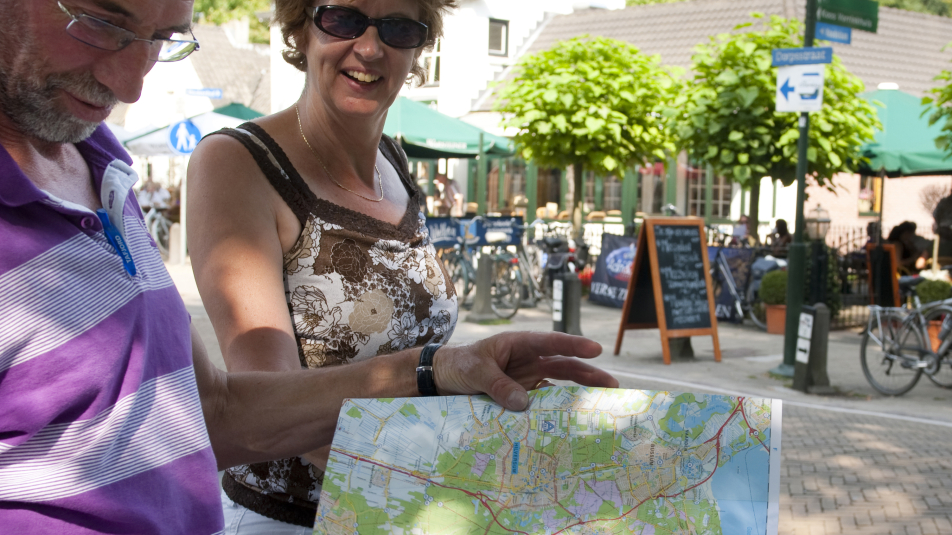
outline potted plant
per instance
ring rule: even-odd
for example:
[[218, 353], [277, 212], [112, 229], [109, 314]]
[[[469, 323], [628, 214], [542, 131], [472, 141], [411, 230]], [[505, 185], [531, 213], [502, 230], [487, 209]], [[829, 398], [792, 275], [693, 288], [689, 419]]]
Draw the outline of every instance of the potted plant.
[[[926, 280], [915, 287], [916, 294], [922, 304], [948, 299], [952, 293], [952, 285], [946, 281], [940, 280]], [[934, 319], [929, 322], [928, 330], [930, 341], [933, 351], [937, 350], [940, 343], [938, 334], [941, 329], [942, 319]]]
[[766, 316], [767, 332], [771, 334], [785, 334], [786, 312], [787, 272], [782, 270], [768, 272], [763, 277], [759, 291], [759, 295], [766, 308]]

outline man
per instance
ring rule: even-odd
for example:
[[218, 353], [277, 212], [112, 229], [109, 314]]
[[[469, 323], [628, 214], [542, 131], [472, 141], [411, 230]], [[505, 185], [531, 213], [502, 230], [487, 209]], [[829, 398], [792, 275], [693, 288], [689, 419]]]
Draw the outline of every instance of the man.
[[216, 468], [301, 454], [330, 444], [340, 405], [345, 397], [399, 397], [422, 393], [459, 394], [486, 392], [509, 409], [523, 410], [529, 402], [525, 390], [546, 378], [569, 379], [595, 386], [617, 386], [613, 377], [571, 357], [543, 357], [558, 354], [594, 357], [601, 349], [593, 341], [557, 334], [500, 335], [469, 346], [425, 349], [433, 368], [422, 366], [420, 348], [354, 365], [291, 373], [223, 373], [212, 366], [153, 244], [147, 236], [131, 187], [137, 178], [124, 151], [101, 123], [116, 103], [137, 101], [145, 75], [157, 61], [179, 60], [198, 47], [189, 33], [192, 0], [0, 0], [0, 193], [0, 530], [4, 533], [210, 534], [223, 531]]
[[150, 178], [141, 187], [137, 195], [137, 201], [141, 209], [145, 212], [150, 208], [154, 207], [158, 210], [162, 210], [168, 208], [171, 199], [171, 195], [169, 191], [161, 185], [155, 182]]

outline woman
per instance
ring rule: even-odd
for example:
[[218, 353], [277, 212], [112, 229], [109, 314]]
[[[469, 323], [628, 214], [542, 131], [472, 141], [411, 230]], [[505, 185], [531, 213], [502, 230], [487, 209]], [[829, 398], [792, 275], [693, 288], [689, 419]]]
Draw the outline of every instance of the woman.
[[916, 239], [917, 223], [910, 221], [905, 221], [892, 228], [885, 242], [895, 245], [898, 264], [898, 270], [903, 274], [915, 274], [924, 268], [926, 259], [928, 255], [928, 251], [921, 250], [916, 243]]
[[789, 231], [787, 222], [783, 219], [777, 219], [774, 232], [771, 235], [771, 241], [772, 251], [775, 256], [785, 257], [790, 244], [792, 241], [792, 236]]
[[[281, 371], [342, 364], [421, 345], [448, 341], [455, 327], [458, 312], [454, 289], [428, 241], [417, 188], [413, 185], [402, 149], [382, 134], [387, 112], [411, 72], [422, 80], [420, 53], [441, 35], [443, 13], [456, 5], [454, 0], [322, 0], [277, 0], [274, 14], [287, 44], [284, 59], [307, 74], [304, 92], [294, 107], [205, 139], [193, 155], [189, 170], [189, 239], [195, 277], [230, 371], [261, 370]], [[223, 479], [223, 504], [230, 533], [311, 533], [329, 447], [297, 458], [228, 469]]]

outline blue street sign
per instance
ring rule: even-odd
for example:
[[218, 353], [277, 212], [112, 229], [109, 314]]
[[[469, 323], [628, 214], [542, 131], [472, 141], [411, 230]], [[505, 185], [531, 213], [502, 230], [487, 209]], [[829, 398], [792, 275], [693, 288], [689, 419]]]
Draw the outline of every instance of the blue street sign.
[[832, 63], [833, 48], [829, 47], [823, 47], [821, 48], [778, 49], [773, 49], [773, 61], [772, 66], [777, 67], [795, 65], [824, 64]]
[[200, 130], [188, 119], [171, 124], [167, 131], [167, 143], [171, 150], [177, 154], [185, 156], [192, 153], [201, 139], [202, 135]]
[[200, 88], [196, 89], [186, 89], [186, 94], [190, 96], [205, 97], [212, 99], [222, 99], [223, 95], [222, 89], [218, 88]]
[[780, 91], [783, 95], [785, 99], [789, 100], [789, 93], [793, 92], [796, 89], [790, 85], [790, 80], [788, 77], [780, 88]]
[[851, 28], [821, 22], [817, 22], [815, 28], [817, 38], [833, 42], [847, 44], [851, 44]]

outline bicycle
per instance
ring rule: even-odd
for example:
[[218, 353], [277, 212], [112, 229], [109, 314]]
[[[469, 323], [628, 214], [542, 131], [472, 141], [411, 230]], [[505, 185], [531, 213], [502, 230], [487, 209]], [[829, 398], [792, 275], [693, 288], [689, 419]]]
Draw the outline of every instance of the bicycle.
[[902, 294], [911, 295], [912, 307], [884, 307], [877, 305], [869, 305], [870, 315], [860, 348], [861, 365], [865, 376], [873, 388], [884, 395], [897, 396], [910, 392], [924, 373], [936, 385], [945, 388], [952, 388], [952, 335], [952, 299], [923, 305], [911, 290], [924, 279], [916, 277], [902, 277], [899, 284]]
[[[490, 305], [495, 315], [503, 319], [508, 319], [515, 315], [520, 306], [523, 277], [518, 264], [518, 258], [503, 247], [490, 245], [494, 248], [488, 253], [492, 259], [490, 289]], [[481, 216], [476, 216], [466, 225], [462, 236], [457, 237], [458, 243], [451, 249], [447, 249], [441, 256], [456, 290], [459, 307], [465, 307], [469, 296], [472, 292], [477, 279], [476, 260], [482, 253], [472, 255], [466, 239], [473, 236], [471, 231], [476, 221], [485, 221]], [[487, 236], [488, 242], [502, 241], [506, 236]], [[459, 222], [455, 219], [451, 219], [455, 224]]]
[[157, 208], [153, 206], [145, 213], [144, 220], [146, 228], [155, 242], [162, 256], [167, 258], [169, 253], [169, 234], [171, 226], [173, 222], [166, 216], [164, 208]]
[[[543, 305], [551, 310], [552, 296], [552, 281], [555, 274], [575, 271], [575, 258], [571, 252], [566, 234], [571, 233], [571, 227], [557, 224], [550, 224], [541, 219], [536, 219], [529, 225], [522, 227], [525, 239], [516, 246], [520, 265], [525, 266], [527, 272], [524, 278], [525, 296], [534, 306]], [[533, 237], [537, 227], [541, 227], [543, 235], [541, 239], [537, 238], [530, 241], [529, 231], [533, 231]]]

